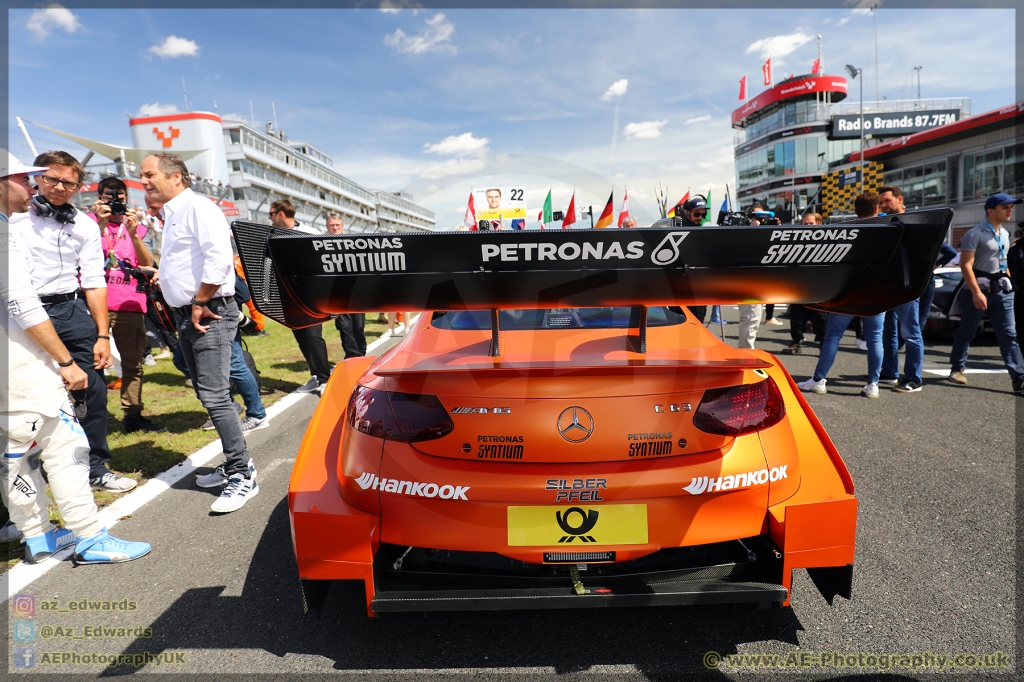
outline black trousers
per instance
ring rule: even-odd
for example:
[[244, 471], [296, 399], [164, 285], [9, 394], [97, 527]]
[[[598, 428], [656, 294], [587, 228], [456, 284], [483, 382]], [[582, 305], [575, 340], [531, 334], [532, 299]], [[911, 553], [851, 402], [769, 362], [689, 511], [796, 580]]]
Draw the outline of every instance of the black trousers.
[[356, 357], [364, 357], [366, 353], [366, 341], [364, 332], [365, 322], [365, 313], [354, 313], [352, 314], [343, 314], [336, 317], [335, 325], [340, 333], [342, 347], [345, 353], [345, 359]]
[[326, 344], [322, 335], [322, 325], [315, 325], [304, 329], [293, 330], [293, 335], [298, 344], [312, 376], [316, 377], [320, 384], [324, 384], [328, 381], [330, 374], [330, 367], [328, 359]]
[[101, 476], [108, 471], [106, 464], [112, 457], [107, 442], [107, 389], [102, 371], [94, 368], [93, 348], [97, 340], [97, 328], [84, 299], [80, 299], [44, 306], [59, 337], [77, 364], [88, 376], [86, 395], [87, 414], [80, 422], [90, 444], [90, 478]]
[[706, 315], [708, 306], [686, 306], [692, 315], [693, 314], [703, 325]]
[[826, 321], [822, 313], [815, 310], [811, 310], [800, 304], [790, 304], [788, 309], [790, 317], [790, 333], [794, 344], [799, 344], [803, 342], [805, 325], [808, 320], [812, 321], [812, 326], [816, 340], [823, 340], [826, 328]]

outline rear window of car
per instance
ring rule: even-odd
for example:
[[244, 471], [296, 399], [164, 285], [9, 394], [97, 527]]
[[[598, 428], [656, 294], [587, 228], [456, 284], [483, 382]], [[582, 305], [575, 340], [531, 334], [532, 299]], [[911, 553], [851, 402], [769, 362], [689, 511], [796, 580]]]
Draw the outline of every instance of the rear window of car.
[[[499, 325], [504, 330], [530, 330], [584, 328], [594, 329], [605, 328], [629, 328], [631, 307], [603, 307], [598, 308], [530, 309], [503, 310], [499, 312]], [[486, 310], [434, 312], [432, 323], [436, 328], [458, 330], [487, 330], [491, 328], [490, 311]], [[679, 307], [656, 306], [648, 308], [648, 327], [669, 326], [683, 323], [687, 319]]]

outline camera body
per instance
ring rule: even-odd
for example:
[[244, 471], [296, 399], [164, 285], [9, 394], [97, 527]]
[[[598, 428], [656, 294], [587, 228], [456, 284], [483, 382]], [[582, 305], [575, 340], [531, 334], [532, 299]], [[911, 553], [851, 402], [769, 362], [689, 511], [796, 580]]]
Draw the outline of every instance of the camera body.
[[116, 190], [112, 190], [111, 193], [114, 197], [109, 201], [103, 202], [110, 207], [111, 215], [118, 216], [118, 215], [122, 216], [127, 213], [127, 205], [123, 192]]
[[770, 211], [750, 211], [746, 212], [720, 212], [718, 222], [719, 226], [747, 226], [751, 225], [753, 220], [758, 220], [761, 225], [781, 225], [780, 219], [776, 217], [774, 212]]

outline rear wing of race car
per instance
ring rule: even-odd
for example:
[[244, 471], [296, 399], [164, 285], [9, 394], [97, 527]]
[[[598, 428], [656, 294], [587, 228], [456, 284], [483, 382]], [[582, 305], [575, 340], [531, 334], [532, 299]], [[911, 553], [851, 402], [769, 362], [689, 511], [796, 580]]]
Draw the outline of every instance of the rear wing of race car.
[[954, 213], [949, 209], [935, 209], [820, 226], [657, 228], [550, 231], [440, 232], [429, 233], [312, 235], [237, 220], [231, 225], [255, 306], [261, 313], [293, 329], [321, 323], [340, 313], [391, 310], [411, 311], [758, 303], [804, 303], [824, 311], [870, 316], [919, 297], [924, 290]]

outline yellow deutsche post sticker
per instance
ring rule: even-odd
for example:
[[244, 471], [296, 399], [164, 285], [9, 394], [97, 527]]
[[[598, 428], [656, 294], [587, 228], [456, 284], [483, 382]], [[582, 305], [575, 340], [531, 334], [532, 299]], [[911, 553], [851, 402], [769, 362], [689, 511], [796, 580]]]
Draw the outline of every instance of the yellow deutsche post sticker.
[[647, 507], [643, 504], [618, 505], [542, 506], [511, 506], [507, 508], [509, 546], [614, 545], [647, 544], [648, 537]]

